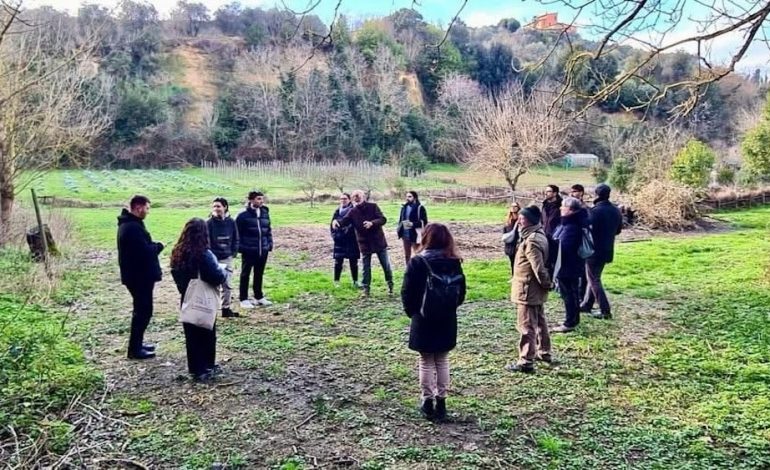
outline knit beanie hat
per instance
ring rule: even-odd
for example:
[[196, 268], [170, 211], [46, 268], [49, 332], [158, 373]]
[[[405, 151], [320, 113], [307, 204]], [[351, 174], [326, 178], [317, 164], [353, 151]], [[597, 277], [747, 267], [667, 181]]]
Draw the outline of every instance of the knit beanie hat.
[[531, 223], [534, 225], [539, 224], [541, 220], [541, 213], [540, 209], [536, 206], [528, 206], [520, 210], [520, 214], [524, 217]]

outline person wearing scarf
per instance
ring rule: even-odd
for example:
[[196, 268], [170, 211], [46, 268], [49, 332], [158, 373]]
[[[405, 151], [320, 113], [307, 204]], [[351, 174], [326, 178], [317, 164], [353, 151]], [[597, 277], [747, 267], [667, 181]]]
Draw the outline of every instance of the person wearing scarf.
[[330, 232], [333, 240], [334, 278], [334, 286], [339, 288], [340, 280], [345, 258], [349, 260], [350, 271], [354, 287], [359, 287], [358, 280], [358, 261], [360, 254], [355, 232], [352, 226], [333, 228], [334, 221], [340, 221], [352, 210], [353, 206], [350, 195], [347, 192], [340, 195], [340, 205], [334, 212], [330, 226]]
[[517, 306], [517, 329], [521, 335], [519, 345], [519, 358], [517, 362], [506, 367], [509, 371], [529, 373], [534, 372], [534, 359], [551, 362], [551, 343], [543, 306], [548, 298], [548, 291], [554, 287], [547, 266], [549, 245], [541, 223], [541, 211], [535, 206], [524, 207], [519, 213], [520, 242], [516, 253], [511, 299]]

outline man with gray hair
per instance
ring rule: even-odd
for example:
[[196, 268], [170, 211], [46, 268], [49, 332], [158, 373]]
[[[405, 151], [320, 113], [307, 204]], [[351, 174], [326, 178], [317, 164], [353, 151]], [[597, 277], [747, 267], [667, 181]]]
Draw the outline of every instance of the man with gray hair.
[[558, 252], [556, 262], [554, 278], [565, 307], [565, 320], [563, 324], [551, 329], [552, 332], [565, 333], [574, 330], [580, 322], [580, 315], [579, 310], [581, 298], [581, 293], [579, 289], [580, 280], [585, 270], [585, 261], [579, 256], [579, 251], [583, 238], [583, 229], [588, 226], [588, 213], [583, 209], [581, 201], [571, 196], [564, 199], [560, 208], [561, 224], [554, 233]]
[[365, 194], [363, 190], [354, 190], [351, 195], [354, 206], [343, 218], [332, 222], [332, 228], [335, 229], [351, 225], [354, 227], [360, 251], [363, 257], [363, 270], [362, 289], [365, 296], [370, 295], [371, 273], [371, 255], [376, 254], [383, 269], [388, 288], [389, 294], [393, 294], [393, 278], [387, 250], [388, 247], [383, 228], [387, 221], [377, 204], [366, 201]]
[[[613, 204], [609, 200], [611, 189], [607, 184], [599, 184], [595, 189], [596, 198], [594, 202], [594, 206], [590, 211], [589, 217], [594, 245], [594, 254], [586, 260], [586, 268], [587, 286], [580, 311], [590, 313], [594, 318], [603, 319], [608, 319], [612, 318], [610, 304], [602, 284], [601, 277], [604, 267], [613, 261], [615, 237], [621, 233], [622, 227], [622, 216], [620, 210]], [[599, 302], [600, 312], [596, 313], [591, 312], [595, 301]]]

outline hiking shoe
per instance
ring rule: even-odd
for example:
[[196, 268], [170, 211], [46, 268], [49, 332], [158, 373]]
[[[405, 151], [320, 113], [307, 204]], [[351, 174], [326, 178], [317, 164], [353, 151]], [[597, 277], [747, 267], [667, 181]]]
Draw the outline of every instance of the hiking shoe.
[[505, 367], [505, 369], [511, 372], [530, 373], [534, 373], [535, 370], [533, 365], [529, 364], [523, 364], [513, 363], [515, 364], [510, 364]]
[[566, 333], [571, 332], [575, 330], [575, 327], [570, 327], [563, 325], [559, 325], [555, 327], [550, 329], [550, 332], [555, 333]]
[[353, 281], [353, 287], [357, 289], [361, 289], [362, 288], [362, 284], [358, 281], [357, 280]]
[[370, 288], [367, 286], [362, 286], [361, 289], [361, 296], [364, 297], [369, 297], [370, 295]]
[[340, 288], [341, 285], [339, 281], [334, 281], [333, 284], [334, 288], [336, 289]]
[[434, 407], [434, 400], [431, 398], [425, 398], [420, 406], [420, 410], [424, 418], [429, 420], [433, 420], [435, 412]]
[[391, 283], [388, 284], [388, 285], [388, 293], [391, 297], [393, 294], [394, 285]]
[[240, 314], [231, 310], [230, 308], [223, 308], [222, 311], [222, 317], [225, 318], [231, 318], [240, 317]]
[[596, 319], [612, 319], [612, 317], [611, 313], [592, 312], [591, 311], [590, 316]]
[[200, 383], [205, 384], [210, 383], [214, 381], [215, 377], [212, 371], [209, 370], [201, 374], [194, 374], [193, 377], [193, 381], [196, 383]]
[[256, 303], [260, 306], [269, 306], [273, 304], [273, 302], [269, 301], [266, 297], [262, 297], [262, 298], [257, 300]]
[[128, 352], [127, 357], [133, 360], [145, 360], [155, 358], [156, 356], [155, 352], [143, 349], [138, 352]]
[[252, 303], [252, 301], [248, 299], [240, 301], [240, 305], [241, 309], [254, 309], [255, 307], [254, 303]]
[[155, 352], [156, 348], [156, 345], [151, 343], [143, 343], [142, 345], [142, 349], [147, 351], [150, 352]]
[[436, 405], [435, 409], [434, 416], [435, 421], [441, 422], [445, 421], [447, 417], [446, 402], [446, 397], [436, 397]]

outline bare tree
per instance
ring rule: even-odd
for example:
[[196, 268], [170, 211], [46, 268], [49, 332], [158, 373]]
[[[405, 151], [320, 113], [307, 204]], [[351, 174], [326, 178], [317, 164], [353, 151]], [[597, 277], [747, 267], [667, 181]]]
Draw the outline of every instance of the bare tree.
[[571, 125], [571, 121], [554, 113], [551, 107], [553, 97], [551, 92], [535, 91], [528, 95], [518, 86], [510, 86], [496, 96], [490, 95], [484, 98], [465, 116], [464, 121], [468, 136], [465, 148], [466, 161], [474, 170], [499, 173], [514, 192], [520, 177], [536, 166], [550, 162], [562, 151], [569, 139]]
[[86, 158], [89, 145], [110, 124], [103, 99], [109, 92], [109, 84], [98, 72], [98, 66], [88, 58], [93, 42], [69, 52], [49, 48], [59, 42], [50, 40], [59, 36], [64, 41], [67, 26], [59, 22], [40, 23], [33, 19], [22, 18], [21, 3], [10, 4], [4, 0], [0, 0], [0, 78], [4, 86], [0, 92], [0, 244], [6, 242], [7, 230], [17, 192], [63, 160], [74, 163]]

